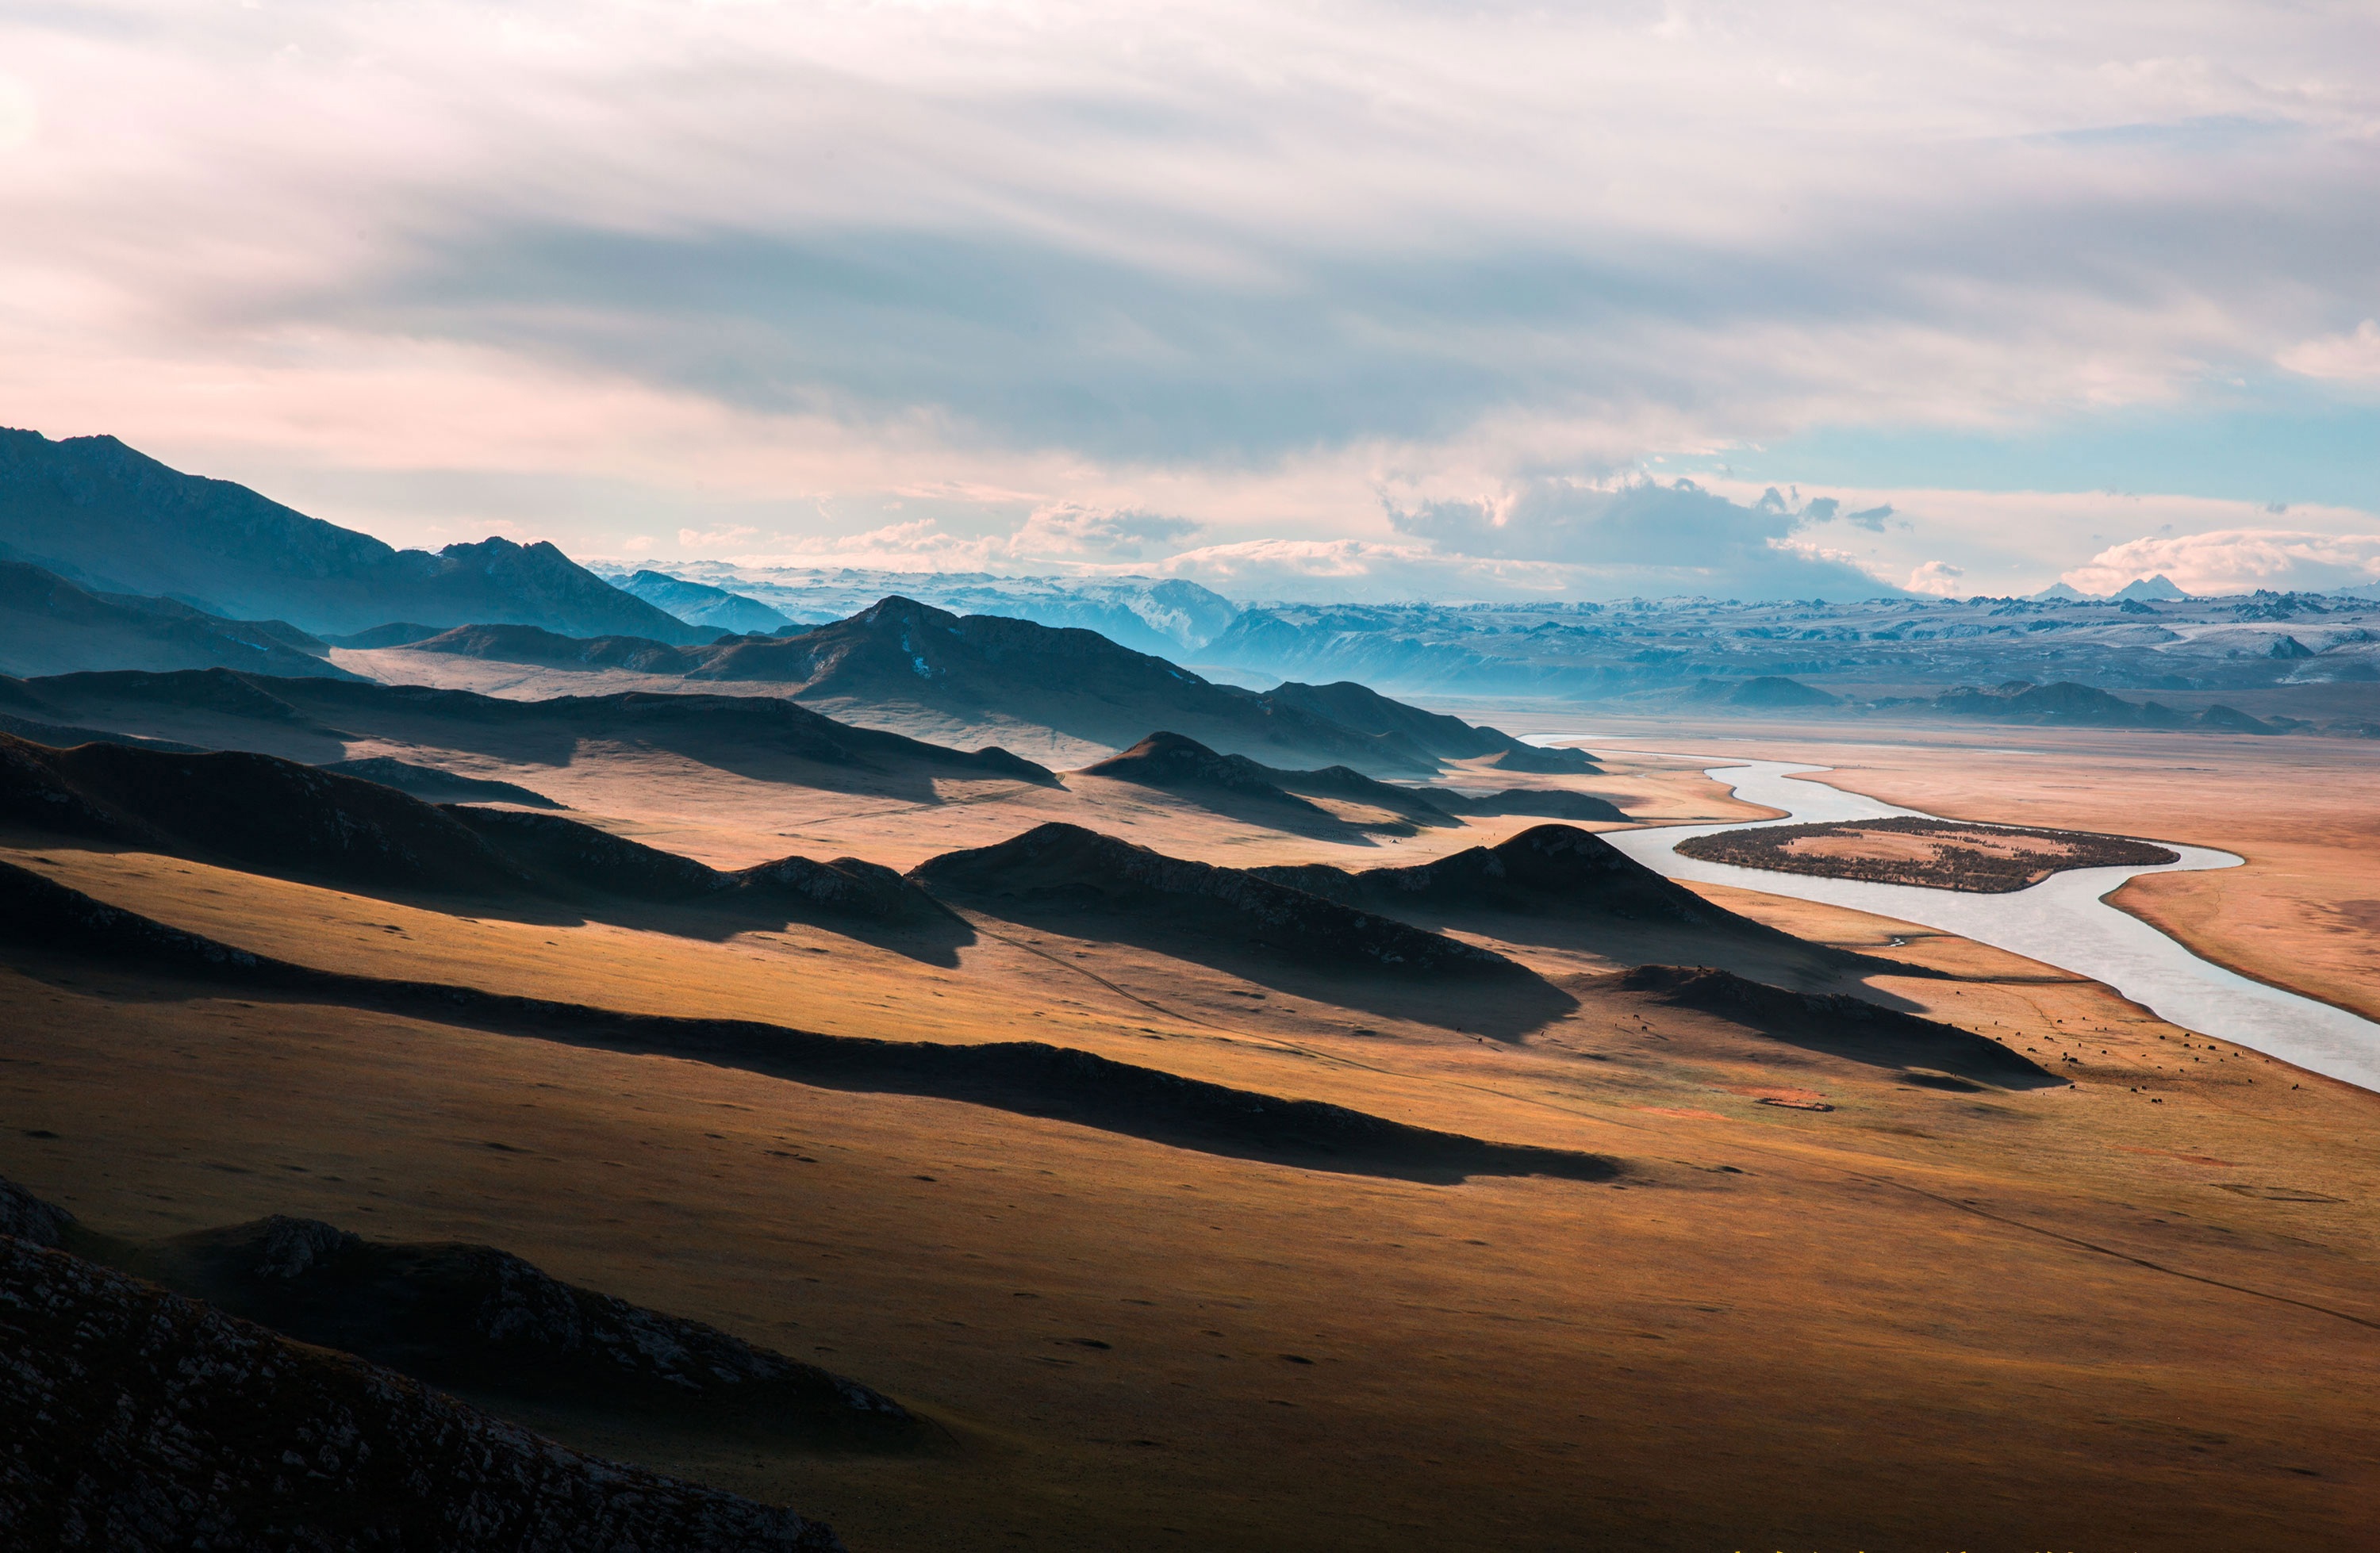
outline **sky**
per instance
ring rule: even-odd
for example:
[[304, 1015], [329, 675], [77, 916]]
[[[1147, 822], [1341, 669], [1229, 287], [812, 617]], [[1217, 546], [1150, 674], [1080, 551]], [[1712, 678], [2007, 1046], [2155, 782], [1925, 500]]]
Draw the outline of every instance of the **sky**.
[[403, 545], [542, 537], [588, 560], [1184, 576], [1240, 598], [1822, 597], [2026, 592], [2061, 578], [2094, 592], [2158, 571], [2193, 591], [2366, 584], [2380, 577], [2380, 15], [2369, 0], [1516, 5], [1476, 3], [773, 4], [759, 1], [22, 0], [0, 12], [0, 422], [60, 436], [99, 433]]

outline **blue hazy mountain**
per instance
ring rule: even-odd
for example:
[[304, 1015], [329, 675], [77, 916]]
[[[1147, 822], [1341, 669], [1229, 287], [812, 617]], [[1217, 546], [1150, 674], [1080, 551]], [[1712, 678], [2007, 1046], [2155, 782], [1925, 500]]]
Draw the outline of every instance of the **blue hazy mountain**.
[[575, 635], [631, 634], [676, 642], [708, 641], [716, 630], [694, 626], [589, 573], [548, 542], [522, 545], [497, 537], [433, 552], [395, 549], [378, 540], [299, 513], [238, 484], [180, 473], [106, 435], [52, 441], [34, 431], [0, 430], [0, 557], [34, 564], [95, 592], [171, 599], [221, 618], [283, 619], [312, 633], [354, 632], [395, 620], [444, 625], [486, 622], [530, 624]]

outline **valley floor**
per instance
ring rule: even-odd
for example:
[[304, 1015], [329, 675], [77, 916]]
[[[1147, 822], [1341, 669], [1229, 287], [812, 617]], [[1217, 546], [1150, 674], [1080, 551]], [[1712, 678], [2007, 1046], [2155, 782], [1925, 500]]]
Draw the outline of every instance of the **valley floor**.
[[[2092, 984], [1942, 935], [1826, 908], [1726, 891], [1722, 904], [1803, 936], [1904, 963], [1809, 991], [1854, 990], [1999, 1039], [2073, 1084], [2010, 1088], [1870, 1060], [1820, 1039], [1621, 987], [1621, 963], [1707, 957], [1683, 928], [1607, 948], [1473, 936], [1538, 969], [1566, 1007], [1217, 966], [1154, 946], [969, 914], [967, 941], [722, 928], [694, 914], [571, 914], [525, 902], [366, 896], [150, 855], [21, 838], [0, 856], [173, 925], [302, 964], [651, 1013], [733, 1016], [837, 1034], [949, 1042], [1037, 1039], [1276, 1096], [1326, 1099], [1422, 1126], [1618, 1158], [1610, 1183], [1478, 1175], [1459, 1183], [1235, 1158], [988, 1106], [844, 1088], [346, 1000], [249, 991], [11, 947], [0, 970], [0, 1171], [109, 1231], [148, 1237], [280, 1212], [322, 1218], [377, 1238], [482, 1240], [572, 1279], [852, 1375], [938, 1419], [952, 1442], [927, 1455], [821, 1455], [585, 1411], [516, 1415], [574, 1444], [774, 1501], [832, 1522], [854, 1548], [2216, 1548], [2361, 1547], [2380, 1500], [2380, 1098], [2166, 1026]], [[1019, 804], [1104, 803], [1174, 852], [1255, 862], [1326, 855], [1323, 843], [1252, 834], [1170, 799], [1098, 792]], [[2026, 795], [1963, 806], [1951, 757], [1865, 750], [1852, 784], [1978, 818], [2087, 825], [2087, 805]], [[782, 829], [905, 864], [960, 830], [1020, 830], [975, 804], [963, 814], [807, 815]], [[1588, 783], [1717, 817], [1728, 801], [1672, 763]], [[639, 783], [614, 768], [606, 823], [645, 833], [693, 830]], [[1394, 848], [1444, 851], [1521, 829], [1522, 819], [1411, 837]], [[771, 840], [753, 823], [702, 831], [721, 855]], [[606, 792], [591, 760], [574, 800]]]

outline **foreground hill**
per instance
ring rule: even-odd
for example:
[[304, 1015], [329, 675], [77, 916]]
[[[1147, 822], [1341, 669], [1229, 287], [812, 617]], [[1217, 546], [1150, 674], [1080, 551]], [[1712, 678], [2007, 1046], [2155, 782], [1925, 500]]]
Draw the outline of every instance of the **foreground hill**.
[[327, 661], [328, 645], [285, 622], [229, 620], [171, 599], [91, 592], [38, 566], [0, 560], [0, 673], [21, 676], [79, 670], [172, 670], [215, 667], [289, 676], [356, 677]]
[[601, 1412], [662, 1412], [710, 1433], [765, 1433], [835, 1449], [899, 1450], [925, 1443], [928, 1427], [905, 1408], [865, 1386], [714, 1329], [557, 1280], [520, 1258], [488, 1245], [376, 1242], [325, 1222], [276, 1214], [255, 1221], [135, 1243], [95, 1231], [61, 1208], [0, 1179], [0, 1231], [164, 1284], [178, 1292], [301, 1341], [352, 1353], [431, 1384], [525, 1403], [565, 1401]]
[[299, 1547], [334, 1553], [384, 1548], [497, 1547], [543, 1553], [628, 1546], [656, 1553], [735, 1549], [826, 1552], [843, 1546], [829, 1529], [787, 1511], [574, 1451], [363, 1361], [297, 1341], [39, 1242], [0, 1232], [0, 1345], [9, 1380], [0, 1390], [0, 1424], [13, 1444], [0, 1469], [0, 1533], [13, 1547], [90, 1547], [143, 1553], [205, 1547], [242, 1552]]
[[959, 616], [895, 596], [844, 620], [793, 636], [730, 637], [702, 647], [622, 637], [578, 639], [518, 627], [470, 626], [403, 644], [406, 651], [571, 669], [617, 669], [700, 682], [764, 684], [843, 714], [877, 717], [909, 710], [957, 722], [1003, 722], [1120, 750], [1158, 728], [1173, 729], [1217, 750], [1275, 762], [1342, 764], [1367, 772], [1426, 776], [1450, 761], [1485, 758], [1512, 770], [1591, 772], [1597, 768], [1581, 751], [1538, 749], [1501, 733], [1393, 702], [1356, 685], [1282, 686], [1263, 694], [1212, 683], [1171, 661], [1123, 647], [1097, 633], [998, 616]]
[[549, 542], [521, 545], [501, 539], [449, 546], [441, 552], [398, 551], [375, 539], [303, 515], [235, 483], [182, 474], [106, 435], [51, 441], [33, 431], [0, 430], [0, 528], [18, 560], [36, 563], [98, 589], [197, 601], [216, 613], [284, 619], [314, 632], [352, 632], [398, 618], [448, 626], [475, 621], [530, 623], [577, 635], [629, 633], [672, 642], [706, 641], [717, 632], [691, 625], [578, 567]]

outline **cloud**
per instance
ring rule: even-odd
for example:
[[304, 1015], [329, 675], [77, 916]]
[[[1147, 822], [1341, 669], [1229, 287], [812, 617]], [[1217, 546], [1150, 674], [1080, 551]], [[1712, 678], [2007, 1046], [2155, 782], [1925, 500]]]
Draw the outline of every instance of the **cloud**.
[[1965, 591], [1961, 586], [1966, 575], [1962, 567], [1939, 560], [1925, 562], [1912, 570], [1905, 585], [1908, 591], [1939, 597], [1955, 597]]
[[2321, 591], [2363, 587], [2380, 579], [2380, 533], [2328, 534], [2274, 529], [2235, 528], [2174, 537], [2145, 537], [2104, 550], [2083, 565], [2064, 573], [2062, 579], [2082, 592], [2105, 596], [2137, 579], [2163, 574], [2186, 592], [2196, 595], [2244, 592], [2259, 588]]
[[713, 549], [740, 542], [757, 537], [758, 529], [749, 526], [722, 526], [707, 530], [682, 528], [678, 531], [678, 543], [683, 550]]
[[1842, 515], [1842, 522], [1876, 533], [1882, 533], [1894, 515], [1894, 509], [1888, 503], [1880, 505]]
[[2277, 358], [2280, 365], [2295, 372], [2319, 379], [2380, 382], [2380, 321], [2366, 319], [2350, 334], [2311, 339], [2281, 352]]
[[1553, 563], [1449, 555], [1428, 546], [1359, 540], [1260, 540], [1198, 548], [1172, 556], [1152, 570], [1162, 576], [1192, 579], [1234, 599], [1245, 601], [1298, 601], [1337, 602], [1384, 602], [1416, 600], [1564, 598], [1577, 596], [1583, 569]]
[[1400, 532], [1427, 540], [1450, 556], [1561, 563], [1582, 580], [1602, 578], [1599, 593], [1693, 593], [1747, 598], [1869, 596], [1893, 588], [1864, 570], [1850, 553], [1793, 540], [1794, 531], [1815, 513], [1833, 514], [1831, 500], [1802, 506], [1771, 487], [1751, 504], [1737, 504], [1687, 480], [1632, 479], [1610, 484], [1542, 478], [1483, 499], [1433, 501], [1389, 511], [1390, 524]]
[[[188, 466], [333, 502], [325, 515], [412, 540], [455, 520], [451, 487], [470, 476], [476, 526], [504, 515], [609, 551], [639, 532], [758, 530], [827, 552], [855, 539], [890, 554], [1123, 564], [1196, 540], [1396, 542], [1375, 495], [1391, 488], [1408, 511], [1471, 492], [1515, 491], [1524, 526], [1564, 502], [1547, 471], [1609, 471], [1833, 427], [1997, 429], [2113, 408], [2151, 417], [2266, 388], [2350, 403], [2371, 379], [2371, 328], [2331, 334], [2369, 308], [2376, 56], [2362, 7], [2311, 7], [2278, 28], [2251, 7], [1908, 6], [1871, 0], [1822, 8], [1263, 4], [612, 6], [513, 0], [498, 24], [465, 2], [196, 9], [169, 0], [111, 0], [103, 7], [17, 6], [1, 15], [0, 422], [118, 435]], [[1716, 552], [1613, 560], [1442, 521], [1449, 588], [1528, 563], [1832, 593], [1843, 563], [1768, 542], [1821, 525], [1883, 534], [1882, 510], [1823, 511], [1821, 496], [1784, 531], [1737, 522]], [[925, 485], [1006, 494], [936, 506], [935, 539], [900, 540], [903, 491]], [[1896, 576], [1952, 548], [1931, 531], [1859, 555], [1859, 568]], [[1628, 554], [1626, 523], [1549, 522]], [[1063, 515], [1074, 509], [1197, 524], [1179, 534]]]
[[1201, 526], [1188, 519], [1134, 510], [1092, 508], [1074, 504], [1062, 504], [1035, 510], [1021, 528], [1004, 541], [1008, 554], [1017, 558], [1076, 558], [1104, 560], [1136, 560], [1154, 548], [1165, 546], [1195, 535]]

